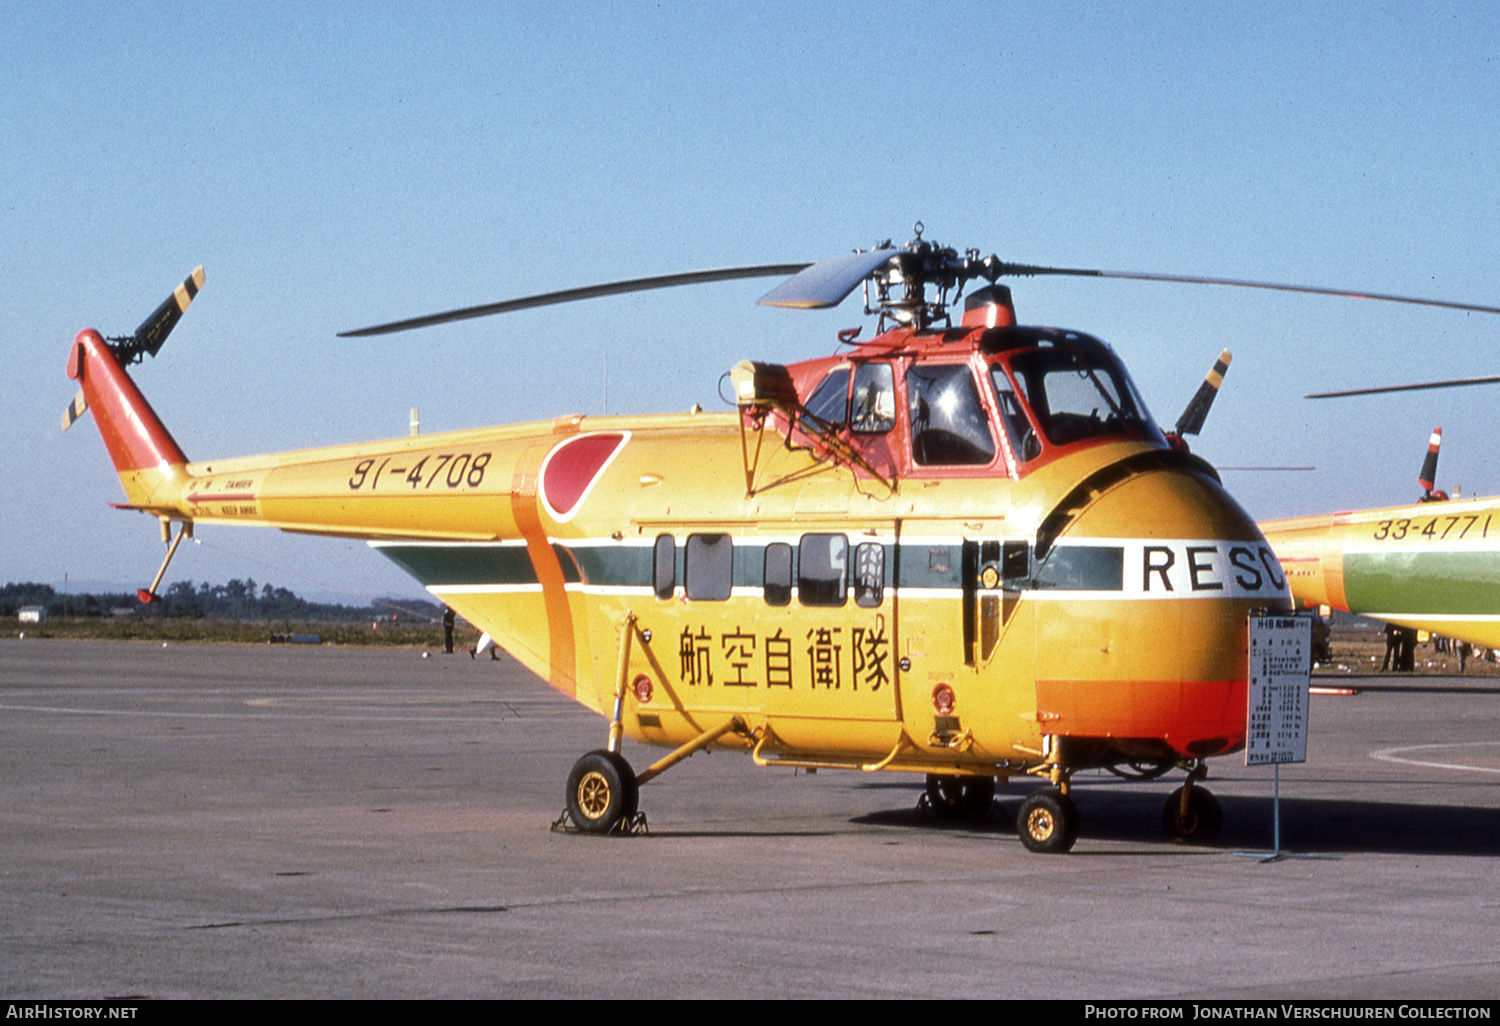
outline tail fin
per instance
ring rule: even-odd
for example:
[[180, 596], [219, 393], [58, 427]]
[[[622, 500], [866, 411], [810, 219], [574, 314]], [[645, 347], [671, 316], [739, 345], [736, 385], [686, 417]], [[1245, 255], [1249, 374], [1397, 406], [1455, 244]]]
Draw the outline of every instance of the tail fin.
[[155, 355], [202, 285], [205, 273], [200, 265], [129, 337], [105, 339], [92, 329], [84, 330], [76, 337], [68, 359], [67, 376], [80, 383], [80, 391], [63, 414], [62, 426], [65, 431], [88, 410], [93, 408], [103, 442], [126, 490], [128, 505], [149, 510], [161, 501], [163, 486], [181, 479], [187, 459], [123, 367], [148, 355]]
[[[131, 505], [150, 506], [158, 485], [171, 478], [186, 464], [187, 458], [115, 356], [108, 343], [94, 329], [85, 329], [76, 337], [68, 360], [67, 375], [81, 384], [81, 394], [88, 408], [93, 410], [103, 442], [122, 481]], [[76, 399], [69, 412], [79, 405]]]

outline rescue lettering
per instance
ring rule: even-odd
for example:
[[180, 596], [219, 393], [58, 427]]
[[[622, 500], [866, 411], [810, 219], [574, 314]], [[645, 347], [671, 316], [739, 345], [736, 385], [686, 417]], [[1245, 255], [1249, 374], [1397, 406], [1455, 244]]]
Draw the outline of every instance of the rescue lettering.
[[1170, 547], [1162, 546], [1147, 546], [1144, 551], [1145, 563], [1143, 590], [1149, 592], [1152, 586], [1151, 578], [1153, 573], [1159, 575], [1161, 588], [1169, 592], [1174, 589], [1168, 572], [1176, 562], [1175, 555]]
[[[1273, 551], [1265, 544], [1220, 542], [1143, 541], [1135, 543], [1135, 561], [1140, 570], [1135, 578], [1141, 583], [1138, 595], [1148, 597], [1271, 597], [1285, 594], [1286, 580]], [[1126, 546], [1127, 565], [1131, 559], [1130, 546]]]
[[1214, 546], [1189, 546], [1187, 550], [1189, 571], [1193, 590], [1223, 590], [1223, 585], [1210, 577], [1214, 569], [1211, 558], [1217, 551]]

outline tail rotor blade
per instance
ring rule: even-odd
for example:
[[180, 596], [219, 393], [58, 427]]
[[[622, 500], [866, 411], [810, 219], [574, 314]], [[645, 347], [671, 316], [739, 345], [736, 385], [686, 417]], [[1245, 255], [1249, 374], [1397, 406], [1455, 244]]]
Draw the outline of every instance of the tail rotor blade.
[[1431, 494], [1435, 486], [1437, 464], [1442, 437], [1442, 427], [1435, 427], [1430, 438], [1428, 447], [1419, 476], [1419, 483], [1426, 493]]
[[1226, 349], [1222, 351], [1214, 365], [1178, 420], [1176, 426], [1177, 436], [1196, 435], [1200, 433], [1232, 359], [1230, 351]]
[[200, 289], [205, 279], [204, 270], [200, 264], [137, 329], [133, 336], [118, 343], [116, 350], [117, 357], [123, 362], [134, 362], [146, 355], [155, 356]]
[[64, 412], [62, 418], [62, 430], [66, 431], [80, 418], [88, 411], [87, 401], [84, 392], [80, 390]]

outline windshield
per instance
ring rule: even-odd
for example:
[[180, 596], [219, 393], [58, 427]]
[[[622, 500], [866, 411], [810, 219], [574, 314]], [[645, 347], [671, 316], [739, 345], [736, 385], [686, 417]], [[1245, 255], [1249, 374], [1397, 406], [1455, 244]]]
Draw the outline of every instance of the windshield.
[[[1096, 437], [1123, 434], [1156, 434], [1153, 423], [1123, 374], [1105, 354], [1067, 348], [1046, 348], [1017, 353], [1009, 360], [1009, 369], [1022, 399], [1029, 406], [1041, 431], [1052, 445], [1061, 446]], [[1003, 411], [1006, 399], [1000, 389], [1005, 380], [998, 364], [992, 367], [992, 379]]]

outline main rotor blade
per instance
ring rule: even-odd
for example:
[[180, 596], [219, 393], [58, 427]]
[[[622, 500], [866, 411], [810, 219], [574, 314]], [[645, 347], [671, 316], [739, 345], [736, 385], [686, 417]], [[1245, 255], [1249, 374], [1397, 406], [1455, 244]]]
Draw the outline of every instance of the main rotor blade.
[[1349, 298], [1367, 299], [1468, 311], [1500, 314], [1500, 307], [1489, 306], [1354, 290], [1329, 288], [1225, 278], [1162, 274], [1156, 273], [1044, 267], [1020, 264], [1000, 263], [998, 276], [1030, 276], [1055, 275], [1227, 286]]
[[1213, 469], [1232, 469], [1236, 471], [1275, 472], [1286, 471], [1310, 471], [1310, 469], [1317, 469], [1317, 466], [1220, 466], [1216, 462]]
[[783, 277], [796, 274], [810, 265], [803, 263], [756, 265], [653, 276], [564, 290], [433, 314], [339, 333], [338, 338], [364, 337], [385, 334], [514, 311], [601, 297], [671, 287], [759, 277]]
[[1216, 464], [1213, 469], [1221, 471], [1258, 472], [1305, 472], [1317, 470], [1315, 466], [1308, 465], [1300, 466], [1272, 465], [1229, 466]]
[[757, 305], [763, 305], [804, 309], [817, 309], [837, 306], [867, 277], [901, 251], [893, 248], [884, 248], [871, 251], [854, 253], [809, 265], [759, 299]]
[[1318, 399], [1346, 397], [1467, 386], [1500, 382], [1500, 376], [1484, 376], [1471, 378], [1368, 388], [1305, 394], [1303, 398]]

